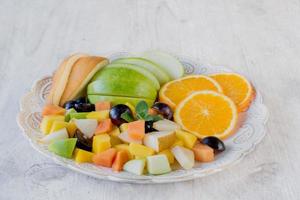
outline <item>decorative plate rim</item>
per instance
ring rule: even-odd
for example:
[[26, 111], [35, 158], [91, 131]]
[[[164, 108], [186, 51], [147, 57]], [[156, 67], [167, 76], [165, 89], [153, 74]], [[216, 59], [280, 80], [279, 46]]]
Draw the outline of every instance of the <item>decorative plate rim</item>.
[[[264, 109], [264, 115], [259, 120], [261, 127], [260, 133], [251, 144], [249, 147], [245, 148], [232, 160], [225, 162], [219, 166], [213, 168], [209, 168], [205, 170], [197, 168], [194, 168], [190, 170], [184, 170], [182, 169], [174, 171], [171, 175], [151, 176], [147, 175], [143, 176], [129, 175], [122, 177], [121, 173], [110, 174], [103, 168], [86, 166], [90, 164], [76, 164], [73, 160], [60, 157], [42, 149], [41, 144], [39, 144], [29, 136], [31, 134], [26, 126], [24, 118], [30, 114], [28, 109], [26, 106], [26, 102], [35, 98], [35, 93], [38, 89], [39, 83], [46, 79], [50, 79], [52, 76], [45, 76], [35, 81], [30, 91], [29, 91], [19, 100], [20, 111], [17, 116], [17, 122], [24, 136], [29, 142], [34, 149], [48, 157], [53, 159], [57, 163], [73, 170], [99, 179], [120, 182], [143, 184], [171, 183], [191, 180], [216, 173], [224, 170], [238, 163], [247, 155], [254, 150], [264, 137], [266, 133], [266, 126], [269, 116], [269, 112], [267, 108], [263, 103], [263, 99], [261, 94], [256, 87], [257, 96], [255, 102]], [[223, 71], [234, 72], [230, 69], [223, 66], [200, 65], [186, 57], [176, 56], [181, 62], [195, 67], [193, 73], [198, 69], [204, 70], [206, 67], [218, 71]], [[123, 52], [119, 53], [116, 53], [109, 56], [110, 60], [129, 53]], [[179, 170], [179, 175], [176, 174]]]

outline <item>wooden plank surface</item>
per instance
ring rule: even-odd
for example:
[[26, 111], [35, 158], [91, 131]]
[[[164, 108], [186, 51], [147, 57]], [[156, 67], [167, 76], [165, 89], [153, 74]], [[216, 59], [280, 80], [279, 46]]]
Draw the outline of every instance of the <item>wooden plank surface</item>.
[[[0, 147], [0, 200], [32, 199], [70, 199], [74, 200], [93, 199], [150, 199], [202, 199], [211, 200], [238, 199], [249, 200], [256, 199], [275, 200], [290, 199], [295, 200], [300, 199], [300, 74], [300, 2], [296, 0], [216, 0], [212, 1], [198, 0], [91, 0], [87, 1], [35, 0], [0, 0], [0, 128], [1, 132]], [[19, 109], [18, 104], [20, 97], [29, 90], [33, 82], [40, 77], [51, 73], [65, 56], [75, 52], [82, 52], [100, 55], [105, 52], [124, 51], [140, 51], [157, 48], [200, 60], [203, 64], [225, 65], [248, 75], [262, 92], [266, 103], [270, 111], [270, 118], [267, 127], [267, 135], [257, 149], [236, 166], [217, 174], [196, 180], [181, 183], [160, 185], [134, 185], [100, 181], [63, 168], [35, 151], [22, 135], [15, 121]]]

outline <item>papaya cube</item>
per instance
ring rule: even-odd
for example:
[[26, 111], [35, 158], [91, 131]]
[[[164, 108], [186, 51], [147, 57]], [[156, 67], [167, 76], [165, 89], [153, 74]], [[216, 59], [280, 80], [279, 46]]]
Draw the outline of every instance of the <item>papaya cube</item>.
[[60, 115], [49, 115], [44, 117], [43, 117], [42, 121], [40, 125], [40, 127], [41, 131], [45, 134], [49, 134], [53, 123], [55, 121], [64, 121], [64, 116]]
[[57, 131], [61, 129], [66, 128], [68, 127], [68, 123], [63, 121], [59, 121], [55, 120], [52, 124], [51, 128], [50, 133]]
[[153, 149], [143, 145], [135, 143], [130, 143], [129, 146], [129, 150], [132, 155], [137, 156], [140, 158], [146, 158], [148, 156], [154, 155], [155, 151]]
[[110, 110], [111, 108], [111, 102], [107, 101], [102, 101], [95, 103], [95, 110], [97, 111]]
[[137, 140], [142, 140], [144, 138], [145, 134], [145, 121], [143, 120], [137, 120], [139, 121], [130, 122], [128, 125], [128, 129], [127, 131], [130, 138]]
[[123, 170], [123, 167], [124, 165], [129, 159], [127, 152], [124, 150], [120, 150], [122, 151], [118, 151], [115, 159], [112, 166], [113, 170], [114, 171], [119, 172]]
[[88, 119], [95, 119], [99, 122], [104, 120], [109, 119], [109, 110], [104, 110], [100, 111], [94, 111], [87, 114], [86, 117]]
[[130, 160], [133, 159], [133, 155], [130, 153], [129, 146], [128, 144], [117, 144], [119, 145], [115, 145], [114, 148], [118, 151], [125, 150], [128, 154], [128, 156]]
[[197, 137], [190, 133], [182, 130], [176, 130], [176, 136], [178, 139], [183, 141], [185, 147], [191, 149], [193, 148], [197, 140]]
[[167, 150], [164, 150], [158, 153], [158, 155], [164, 154], [165, 155], [166, 155], [170, 164], [173, 164], [175, 160], [174, 157], [174, 156], [171, 151], [170, 149], [165, 149]]
[[199, 143], [200, 144], [196, 144], [192, 149], [194, 153], [195, 157], [195, 161], [196, 160], [200, 162], [210, 162], [214, 160], [214, 150], [210, 147], [206, 145]]
[[110, 148], [111, 146], [110, 140], [110, 136], [107, 134], [101, 134], [93, 137], [92, 152], [95, 153], [99, 153], [104, 151]]
[[110, 148], [102, 152], [95, 154], [92, 159], [94, 164], [106, 167], [112, 167], [113, 161], [114, 161], [117, 154], [117, 150], [113, 148]]
[[101, 120], [97, 127], [95, 131], [95, 135], [106, 133], [110, 132], [112, 130], [113, 126], [113, 125], [110, 118], [108, 119], [106, 119], [102, 121]]
[[48, 104], [47, 106], [46, 104], [43, 108], [42, 112], [42, 116], [53, 115], [64, 115], [65, 113], [65, 109], [61, 107], [56, 105]]
[[92, 159], [94, 155], [94, 153], [87, 151], [82, 149], [76, 148], [74, 152], [74, 160], [78, 163], [86, 163], [84, 162], [91, 163], [92, 161]]

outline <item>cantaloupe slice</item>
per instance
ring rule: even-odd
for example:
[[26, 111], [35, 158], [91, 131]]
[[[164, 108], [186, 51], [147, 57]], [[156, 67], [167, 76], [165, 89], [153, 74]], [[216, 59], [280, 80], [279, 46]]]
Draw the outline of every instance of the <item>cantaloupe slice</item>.
[[210, 147], [206, 145], [199, 143], [200, 144], [196, 144], [192, 149], [194, 153], [195, 157], [195, 161], [196, 160], [200, 162], [210, 162], [214, 160], [214, 150]]
[[75, 98], [80, 94], [96, 72], [103, 67], [108, 64], [108, 60], [106, 58], [93, 56], [88, 56], [90, 57], [83, 57], [78, 60], [73, 66], [70, 74], [65, 88], [60, 100], [60, 105], [63, 105], [66, 101], [71, 100]]
[[101, 134], [108, 133], [111, 131], [112, 131], [113, 125], [111, 121], [111, 119], [107, 119], [105, 120], [100, 122], [98, 126], [95, 131], [95, 135]]
[[46, 105], [43, 108], [42, 112], [42, 116], [53, 115], [64, 115], [66, 110], [63, 108], [56, 105], [50, 104]]
[[144, 138], [145, 134], [145, 121], [143, 120], [139, 120], [137, 121], [136, 121], [128, 123], [128, 131], [127, 129], [128, 135], [129, 137], [135, 140], [142, 140]]
[[122, 151], [118, 151], [115, 159], [112, 166], [113, 170], [118, 172], [123, 170], [123, 167], [125, 163], [129, 160], [128, 153], [124, 150], [120, 150]]
[[107, 150], [100, 153], [98, 153], [95, 155], [94, 155], [92, 159], [94, 164], [106, 167], [112, 167], [113, 162], [117, 154], [117, 150], [113, 148], [111, 148]]

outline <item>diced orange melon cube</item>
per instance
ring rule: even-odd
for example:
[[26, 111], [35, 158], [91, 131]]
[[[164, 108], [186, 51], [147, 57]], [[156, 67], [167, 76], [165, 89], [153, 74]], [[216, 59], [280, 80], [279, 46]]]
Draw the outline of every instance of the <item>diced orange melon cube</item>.
[[99, 101], [101, 102], [97, 102], [95, 105], [95, 110], [97, 111], [110, 110], [111, 108], [111, 102], [107, 101]]
[[210, 162], [214, 160], [214, 150], [210, 147], [206, 145], [199, 143], [200, 144], [196, 144], [192, 149], [194, 153], [195, 157], [195, 160], [201, 162]]
[[107, 119], [105, 120], [100, 122], [97, 128], [96, 127], [95, 135], [101, 134], [108, 133], [111, 131], [112, 131], [113, 125], [111, 121], [111, 119]]
[[118, 151], [115, 159], [112, 166], [113, 170], [118, 172], [123, 170], [123, 167], [124, 165], [129, 159], [127, 152], [123, 150], [119, 151]]
[[42, 112], [42, 116], [53, 115], [64, 115], [65, 113], [65, 109], [61, 107], [56, 105], [48, 104], [47, 106], [46, 104], [43, 108]]
[[143, 120], [137, 120], [139, 121], [130, 122], [128, 125], [128, 131], [127, 129], [129, 137], [136, 140], [142, 140], [144, 138], [145, 134], [145, 121]]
[[95, 155], [94, 155], [92, 159], [94, 164], [106, 167], [112, 167], [113, 162], [117, 154], [117, 150], [113, 148], [111, 148], [107, 150], [100, 153], [98, 153]]

